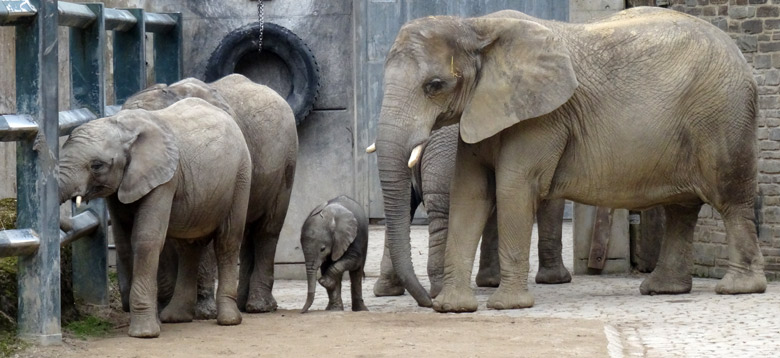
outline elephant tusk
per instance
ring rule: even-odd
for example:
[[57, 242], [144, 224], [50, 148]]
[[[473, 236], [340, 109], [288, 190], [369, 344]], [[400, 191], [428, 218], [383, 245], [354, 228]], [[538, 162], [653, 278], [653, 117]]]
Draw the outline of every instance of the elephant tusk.
[[372, 153], [376, 151], [376, 145], [377, 144], [373, 143], [368, 147], [366, 149], [366, 153]]
[[80, 207], [82, 201], [82, 197], [81, 196], [77, 196], [76, 199], [76, 206], [77, 208]]
[[408, 167], [411, 168], [415, 166], [419, 160], [420, 158], [423, 147], [422, 144], [417, 146], [413, 149], [408, 162]]

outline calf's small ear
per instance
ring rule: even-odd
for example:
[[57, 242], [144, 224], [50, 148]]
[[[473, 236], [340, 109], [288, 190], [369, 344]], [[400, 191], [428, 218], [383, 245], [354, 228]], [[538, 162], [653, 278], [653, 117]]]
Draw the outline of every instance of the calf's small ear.
[[357, 233], [357, 221], [353, 213], [341, 205], [337, 204], [331, 204], [326, 209], [329, 213], [331, 222], [329, 223], [333, 237], [333, 242], [331, 252], [331, 259], [335, 261], [341, 258], [351, 244], [355, 240]]

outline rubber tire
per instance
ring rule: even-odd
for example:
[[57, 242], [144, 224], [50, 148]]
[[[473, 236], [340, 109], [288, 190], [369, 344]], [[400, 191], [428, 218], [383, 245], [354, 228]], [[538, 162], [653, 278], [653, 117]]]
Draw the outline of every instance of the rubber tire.
[[[317, 98], [320, 84], [319, 67], [315, 57], [310, 49], [302, 39], [288, 29], [277, 24], [265, 22], [263, 30], [262, 52], [268, 51], [274, 53], [285, 62], [291, 74], [292, 90], [286, 99], [295, 114], [296, 123], [298, 126], [311, 111]], [[227, 34], [210, 57], [207, 64], [205, 75], [206, 82], [212, 82], [233, 73], [237, 64], [243, 56], [249, 52], [258, 50], [257, 40], [260, 34], [261, 24], [257, 22], [246, 25]]]

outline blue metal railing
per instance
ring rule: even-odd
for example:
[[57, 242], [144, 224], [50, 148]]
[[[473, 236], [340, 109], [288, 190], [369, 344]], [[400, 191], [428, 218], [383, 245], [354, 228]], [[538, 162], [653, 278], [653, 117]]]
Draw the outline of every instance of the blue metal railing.
[[[163, 83], [173, 83], [181, 78], [181, 15], [177, 13], [164, 14], [148, 13], [141, 9], [110, 9], [99, 3], [78, 4], [51, 0], [0, 0], [0, 26], [16, 26], [16, 94], [17, 114], [0, 116], [0, 141], [17, 141], [17, 229], [0, 231], [0, 257], [19, 256], [18, 328], [20, 337], [42, 344], [60, 343], [61, 339], [60, 314], [60, 245], [73, 245], [73, 293], [79, 301], [97, 305], [108, 305], [107, 254], [107, 211], [103, 200], [95, 200], [73, 212], [77, 215], [70, 218], [71, 228], [66, 232], [61, 231], [59, 225], [59, 200], [57, 180], [58, 138], [79, 125], [117, 111], [117, 106], [105, 106], [105, 67], [103, 54], [107, 31], [114, 31], [114, 90], [117, 104], [121, 104], [132, 94], [146, 87], [145, 32], [154, 32], [155, 81]], [[59, 112], [58, 107], [58, 26], [70, 27], [69, 51], [71, 74], [71, 110]]]

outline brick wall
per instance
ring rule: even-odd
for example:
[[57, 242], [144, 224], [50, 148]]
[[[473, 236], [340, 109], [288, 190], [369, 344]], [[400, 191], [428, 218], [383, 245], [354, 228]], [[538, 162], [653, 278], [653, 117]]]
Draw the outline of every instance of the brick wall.
[[[754, 74], [759, 87], [759, 105], [760, 109], [758, 121], [759, 157], [759, 194], [756, 206], [758, 216], [760, 245], [765, 257], [767, 278], [775, 280], [780, 279], [780, 174], [780, 108], [780, 33], [780, 0], [668, 0], [670, 8], [707, 20], [732, 36], [748, 61], [754, 67]], [[718, 213], [706, 205], [700, 213], [694, 241], [695, 249], [695, 275], [721, 278], [725, 273], [728, 255], [724, 225]]]

